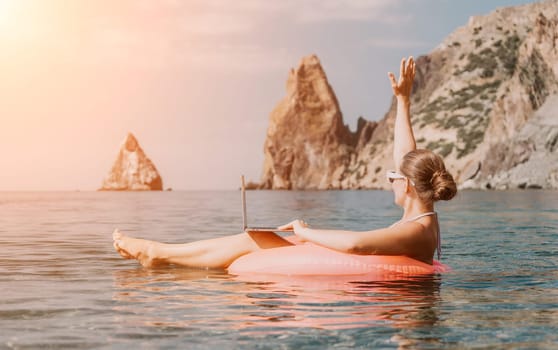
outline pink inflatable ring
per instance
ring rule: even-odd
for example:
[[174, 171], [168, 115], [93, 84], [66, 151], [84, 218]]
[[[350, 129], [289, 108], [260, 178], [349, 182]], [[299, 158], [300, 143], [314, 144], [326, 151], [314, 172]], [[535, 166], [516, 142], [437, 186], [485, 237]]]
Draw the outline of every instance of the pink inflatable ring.
[[309, 243], [297, 245], [267, 249], [241, 256], [229, 266], [228, 272], [235, 275], [258, 274], [266, 274], [296, 276], [306, 276], [315, 275], [319, 276], [350, 275], [361, 275], [365, 278], [374, 279], [382, 279], [406, 276], [432, 274], [450, 271], [449, 267], [437, 261], [432, 265], [404, 256], [366, 255], [359, 255], [343, 253]]

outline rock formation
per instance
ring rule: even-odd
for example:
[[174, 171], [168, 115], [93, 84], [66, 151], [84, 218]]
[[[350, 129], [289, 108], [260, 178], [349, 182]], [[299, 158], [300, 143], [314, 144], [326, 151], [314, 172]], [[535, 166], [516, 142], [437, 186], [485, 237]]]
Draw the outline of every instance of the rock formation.
[[[549, 138], [551, 146], [556, 125], [551, 121], [557, 119], [558, 105], [552, 101], [558, 93], [558, 7], [555, 0], [500, 9], [486, 16], [472, 17], [467, 25], [456, 30], [429, 54], [417, 59], [417, 72], [412, 99], [412, 119], [418, 147], [430, 149], [444, 156], [446, 164], [462, 187], [485, 188], [557, 188], [550, 164], [537, 164], [536, 174], [528, 174], [521, 168], [538, 157], [555, 157], [557, 147], [541, 145], [540, 141]], [[296, 70], [291, 71], [287, 84], [287, 95], [272, 112], [264, 149], [265, 157], [261, 187], [274, 189], [385, 188], [384, 172], [393, 167], [391, 156], [395, 103], [378, 123], [359, 119], [357, 131], [353, 133], [344, 125], [337, 101], [316, 56], [305, 57]]]
[[558, 189], [558, 95], [553, 95], [539, 108], [533, 117], [528, 120], [519, 132], [509, 140], [495, 145], [484, 160], [480, 173], [479, 180], [470, 180], [464, 183], [462, 187], [478, 187], [491, 189], [528, 188], [535, 188]]
[[303, 59], [299, 67], [291, 71], [287, 83], [287, 96], [276, 106], [271, 115], [264, 148], [265, 155], [263, 187], [278, 189], [324, 189], [334, 186], [339, 175], [337, 171], [341, 163], [344, 167], [349, 164], [349, 157], [354, 137], [343, 123], [338, 103], [317, 57], [310, 56]]
[[100, 190], [111, 191], [126, 191], [163, 190], [163, 186], [162, 179], [154, 165], [146, 155], [136, 139], [132, 133], [129, 133], [121, 146], [116, 160], [111, 170], [104, 180]]

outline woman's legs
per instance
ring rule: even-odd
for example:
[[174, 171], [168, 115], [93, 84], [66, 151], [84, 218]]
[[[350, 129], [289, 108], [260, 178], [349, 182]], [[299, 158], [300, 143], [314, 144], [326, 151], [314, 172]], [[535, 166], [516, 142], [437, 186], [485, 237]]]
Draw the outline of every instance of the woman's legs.
[[173, 264], [192, 267], [209, 268], [226, 268], [238, 257], [257, 250], [292, 245], [291, 243], [272, 232], [256, 232], [244, 233], [212, 239], [203, 240], [182, 244], [169, 244], [129, 237], [116, 230], [113, 232], [114, 247], [124, 258], [137, 259], [143, 266], [148, 267], [156, 265]]

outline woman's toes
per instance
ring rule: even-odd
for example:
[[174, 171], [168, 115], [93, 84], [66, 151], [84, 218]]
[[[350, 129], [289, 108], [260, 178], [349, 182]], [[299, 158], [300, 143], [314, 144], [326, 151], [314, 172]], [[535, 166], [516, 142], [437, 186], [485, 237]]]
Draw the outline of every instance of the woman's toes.
[[157, 255], [154, 249], [154, 242], [146, 240], [129, 237], [123, 234], [117, 229], [113, 233], [113, 238], [114, 240], [113, 245], [115, 249], [123, 258], [130, 259], [136, 259], [145, 267], [150, 267], [160, 263], [160, 259], [156, 259]]
[[122, 238], [123, 236], [123, 235], [119, 230], [118, 228], [113, 231], [113, 240], [117, 240]]

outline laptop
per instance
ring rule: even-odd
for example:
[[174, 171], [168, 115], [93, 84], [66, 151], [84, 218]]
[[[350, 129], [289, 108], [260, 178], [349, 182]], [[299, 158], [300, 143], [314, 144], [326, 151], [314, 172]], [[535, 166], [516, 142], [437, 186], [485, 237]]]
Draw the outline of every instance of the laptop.
[[246, 203], [246, 196], [245, 183], [244, 176], [241, 176], [241, 190], [242, 210], [242, 214], [243, 232], [259, 232], [263, 231], [282, 232], [292, 232], [292, 229], [280, 229], [276, 226], [266, 226], [258, 227], [248, 226], [247, 216]]

